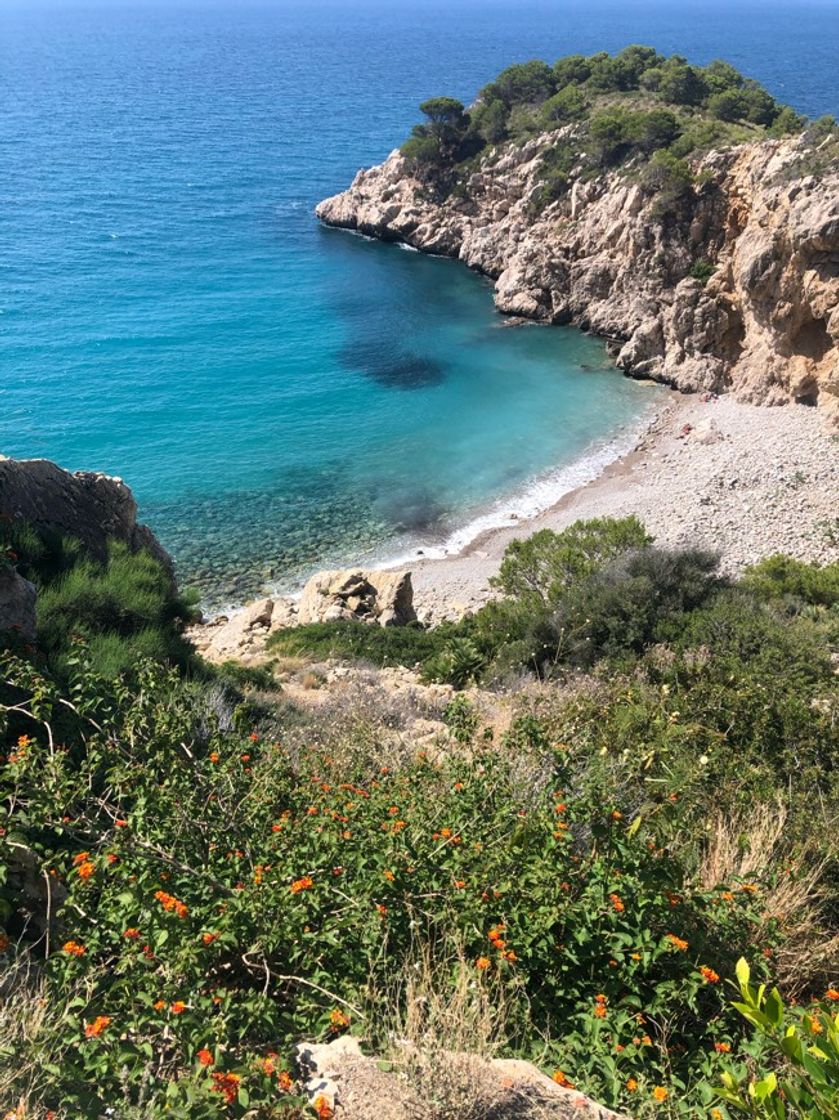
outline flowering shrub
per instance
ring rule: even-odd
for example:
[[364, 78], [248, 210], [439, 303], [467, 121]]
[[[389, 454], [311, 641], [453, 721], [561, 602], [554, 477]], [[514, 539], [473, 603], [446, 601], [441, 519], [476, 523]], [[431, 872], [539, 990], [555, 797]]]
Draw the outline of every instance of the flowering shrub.
[[[391, 770], [371, 765], [369, 749], [335, 760], [326, 749], [304, 749], [249, 729], [220, 732], [197, 688], [157, 665], [140, 661], [131, 680], [107, 681], [93, 674], [80, 648], [67, 697], [23, 660], [7, 655], [2, 670], [12, 696], [1, 725], [14, 747], [1, 771], [3, 889], [10, 918], [5, 951], [43, 955], [50, 1001], [64, 1012], [28, 1044], [54, 1057], [43, 1063], [37, 1103], [65, 1116], [98, 1117], [105, 1106], [142, 1104], [191, 1118], [242, 1114], [251, 1107], [299, 1108], [290, 1048], [301, 1039], [353, 1031], [381, 1044], [388, 999], [420, 942], [434, 961], [463, 956], [474, 969], [474, 983], [505, 991], [507, 1051], [529, 1057], [604, 1102], [642, 1116], [677, 1110], [692, 1116], [740, 1033], [739, 1020], [720, 996], [720, 983], [760, 918], [760, 884], [748, 881], [702, 890], [672, 849], [626, 807], [580, 791], [570, 747], [550, 743], [537, 720], [514, 726], [505, 751], [474, 743], [440, 761], [419, 754]], [[34, 864], [45, 887], [33, 903], [23, 869]], [[459, 717], [465, 740], [471, 721]]]

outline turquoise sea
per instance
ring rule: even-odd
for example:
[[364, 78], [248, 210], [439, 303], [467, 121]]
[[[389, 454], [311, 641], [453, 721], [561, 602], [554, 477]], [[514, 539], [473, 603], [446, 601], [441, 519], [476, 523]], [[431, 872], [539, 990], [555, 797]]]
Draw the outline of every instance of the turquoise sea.
[[625, 439], [657, 391], [627, 381], [612, 369], [600, 343], [571, 329], [510, 328], [494, 313], [489, 286], [461, 266], [320, 228], [312, 215], [316, 201], [346, 186], [358, 167], [379, 161], [406, 136], [422, 98], [444, 92], [468, 99], [509, 62], [648, 43], [703, 63], [721, 55], [812, 116], [839, 109], [838, 3], [748, 3], [737, 0], [594, 0], [586, 5], [568, 0], [378, 0], [239, 2], [232, 0], [0, 0], [0, 452], [121, 475], [134, 487], [143, 515], [174, 554], [183, 583], [198, 584], [210, 604], [243, 599], [268, 579], [286, 587], [324, 563], [458, 545], [475, 526], [544, 504]]

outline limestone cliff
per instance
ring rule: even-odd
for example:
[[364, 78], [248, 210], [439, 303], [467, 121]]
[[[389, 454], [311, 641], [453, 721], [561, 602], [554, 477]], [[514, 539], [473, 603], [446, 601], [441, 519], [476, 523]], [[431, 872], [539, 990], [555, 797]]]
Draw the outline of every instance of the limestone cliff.
[[100, 560], [105, 558], [108, 539], [122, 540], [133, 551], [146, 550], [156, 557], [169, 572], [173, 571], [172, 560], [152, 532], [137, 521], [137, 504], [129, 487], [120, 479], [93, 472], [70, 473], [47, 460], [16, 460], [0, 457], [0, 517], [28, 521], [38, 528], [79, 538], [92, 555]]
[[607, 338], [618, 365], [631, 375], [664, 381], [684, 390], [731, 391], [743, 400], [771, 404], [794, 400], [822, 407], [832, 420], [839, 423], [839, 168], [835, 163], [817, 176], [808, 173], [810, 151], [802, 137], [757, 142], [710, 154], [692, 162], [693, 184], [686, 197], [662, 213], [661, 200], [631, 168], [574, 180], [565, 196], [541, 208], [533, 203], [540, 191], [544, 155], [563, 130], [487, 153], [455, 192], [434, 192], [414, 177], [410, 164], [396, 150], [382, 165], [359, 172], [348, 190], [319, 204], [317, 214], [324, 223], [407, 244], [423, 251], [456, 257], [495, 280], [495, 302], [502, 312], [557, 323], [571, 322]]

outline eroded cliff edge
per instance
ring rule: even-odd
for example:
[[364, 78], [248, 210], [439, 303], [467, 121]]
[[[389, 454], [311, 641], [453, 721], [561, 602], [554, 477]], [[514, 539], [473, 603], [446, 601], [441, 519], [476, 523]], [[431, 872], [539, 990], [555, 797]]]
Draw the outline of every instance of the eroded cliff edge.
[[659, 193], [625, 170], [575, 180], [566, 195], [541, 209], [533, 203], [539, 195], [544, 154], [564, 131], [559, 130], [485, 154], [456, 192], [431, 191], [397, 149], [381, 165], [359, 172], [349, 189], [320, 203], [315, 212], [324, 223], [459, 259], [495, 281], [495, 303], [502, 312], [554, 323], [573, 323], [607, 338], [618, 365], [631, 376], [655, 378], [685, 391], [728, 391], [748, 402], [778, 404], [792, 400], [818, 406], [839, 425], [839, 165], [815, 175], [809, 171], [812, 152], [803, 136], [758, 142], [708, 154], [692, 163], [693, 186], [663, 214]]

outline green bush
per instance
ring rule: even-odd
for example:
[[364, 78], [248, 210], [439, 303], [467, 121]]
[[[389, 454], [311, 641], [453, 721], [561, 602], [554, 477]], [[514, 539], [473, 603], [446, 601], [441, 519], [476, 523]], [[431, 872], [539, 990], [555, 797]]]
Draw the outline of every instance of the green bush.
[[539, 120], [543, 128], [552, 129], [582, 119], [585, 115], [588, 108], [588, 102], [583, 91], [576, 85], [569, 85], [564, 87], [557, 93], [545, 101], [541, 108]]
[[662, 219], [676, 211], [692, 194], [694, 179], [689, 165], [669, 151], [657, 151], [645, 169], [642, 178], [643, 187], [656, 196], [652, 211], [655, 217]]
[[399, 665], [412, 666], [441, 651], [446, 640], [447, 627], [430, 630], [416, 624], [399, 627], [384, 627], [356, 621], [338, 621], [329, 623], [314, 623], [276, 631], [269, 640], [268, 648], [271, 653], [283, 656], [308, 656], [318, 659], [343, 659], [366, 662], [379, 667]]
[[606, 518], [578, 521], [559, 533], [544, 529], [525, 539], [512, 541], [506, 551], [497, 576], [492, 582], [505, 596], [516, 598], [524, 602], [534, 599], [547, 608], [556, 604], [567, 591], [623, 553], [642, 547], [652, 542], [641, 523], [634, 515], [621, 519]]
[[823, 566], [805, 563], [783, 555], [774, 555], [745, 571], [742, 582], [743, 587], [765, 602], [781, 600], [796, 604], [804, 604], [829, 607], [839, 607], [839, 563], [828, 564]]
[[549, 665], [556, 662], [588, 668], [603, 659], [616, 660], [641, 653], [655, 641], [662, 627], [703, 604], [720, 585], [715, 573], [718, 561], [716, 554], [698, 550], [674, 552], [649, 547], [624, 554], [606, 564], [564, 595], [539, 629], [543, 654], [533, 653], [542, 672]]
[[830, 987], [821, 1001], [814, 1001], [807, 1009], [786, 1007], [777, 988], [767, 992], [765, 983], [757, 986], [751, 983], [751, 971], [746, 961], [741, 958], [736, 969], [741, 999], [732, 1005], [752, 1025], [762, 1057], [776, 1062], [776, 1069], [770, 1069], [758, 1080], [751, 1070], [736, 1069], [723, 1072], [717, 1095], [737, 1112], [761, 1120], [782, 1120], [795, 1116], [807, 1117], [811, 1120], [839, 1120], [839, 1014], [832, 1007], [839, 999], [839, 990]]
[[0, 525], [1, 538], [13, 555], [18, 571], [37, 586], [37, 651], [56, 672], [66, 674], [76, 638], [85, 637], [98, 670], [114, 676], [131, 666], [137, 657], [148, 656], [188, 669], [198, 665], [193, 649], [181, 635], [185, 624], [193, 618], [193, 598], [178, 593], [169, 572], [149, 552], [132, 552], [122, 541], [110, 541], [104, 563], [91, 557], [77, 539], [52, 532], [38, 531], [28, 525], [15, 522]]
[[717, 270], [717, 266], [703, 259], [698, 259], [692, 264], [689, 275], [693, 278], [697, 280], [704, 286]]

